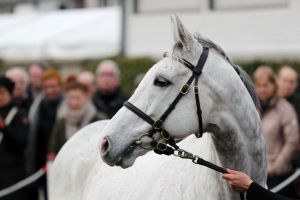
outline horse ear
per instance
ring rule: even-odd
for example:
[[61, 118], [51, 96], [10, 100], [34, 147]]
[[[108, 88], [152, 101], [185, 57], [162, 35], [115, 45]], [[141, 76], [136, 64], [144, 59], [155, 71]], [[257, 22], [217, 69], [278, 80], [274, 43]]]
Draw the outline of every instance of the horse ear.
[[173, 30], [174, 39], [176, 43], [181, 43], [185, 51], [186, 50], [190, 50], [192, 46], [193, 42], [194, 41], [192, 36], [189, 32], [183, 25], [181, 21], [177, 15], [173, 15], [171, 18], [171, 19]]

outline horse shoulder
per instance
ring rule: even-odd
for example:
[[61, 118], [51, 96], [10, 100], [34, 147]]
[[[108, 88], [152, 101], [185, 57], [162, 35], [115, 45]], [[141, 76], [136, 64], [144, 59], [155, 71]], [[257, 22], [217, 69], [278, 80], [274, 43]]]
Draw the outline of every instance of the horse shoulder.
[[78, 131], [62, 148], [58, 154], [55, 160], [51, 169], [50, 178], [50, 184], [49, 188], [50, 200], [63, 199], [67, 200], [71, 200], [81, 199], [82, 194], [85, 183], [91, 169], [95, 162], [99, 161], [98, 143], [100, 139], [103, 134], [101, 132], [105, 125], [107, 124], [108, 120], [103, 120], [91, 124]]

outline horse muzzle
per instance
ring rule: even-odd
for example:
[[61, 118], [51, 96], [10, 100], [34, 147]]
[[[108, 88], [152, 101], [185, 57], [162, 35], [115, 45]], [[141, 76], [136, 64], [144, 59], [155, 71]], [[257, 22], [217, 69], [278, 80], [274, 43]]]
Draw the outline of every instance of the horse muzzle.
[[117, 161], [117, 159], [112, 156], [111, 155], [111, 147], [112, 143], [111, 139], [107, 136], [103, 138], [100, 145], [100, 154], [103, 161], [109, 165], [112, 166], [116, 165]]

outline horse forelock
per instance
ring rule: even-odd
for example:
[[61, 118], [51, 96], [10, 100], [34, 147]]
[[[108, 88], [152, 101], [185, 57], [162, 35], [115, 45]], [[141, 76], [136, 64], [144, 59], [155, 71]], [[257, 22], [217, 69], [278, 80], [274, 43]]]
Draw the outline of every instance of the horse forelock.
[[[256, 93], [254, 85], [250, 77], [244, 69], [243, 69], [239, 66], [234, 64], [230, 58], [222, 48], [209, 39], [207, 38], [202, 37], [199, 33], [194, 33], [194, 37], [198, 43], [199, 43], [204, 47], [208, 47], [208, 48], [213, 50], [217, 53], [234, 68], [237, 73], [240, 77], [246, 88], [251, 97], [254, 104], [257, 109], [259, 110], [261, 109], [260, 104], [260, 102]], [[176, 42], [173, 47], [172, 50], [171, 54], [173, 59], [175, 59], [182, 56], [182, 52], [183, 48], [182, 44], [180, 42]]]

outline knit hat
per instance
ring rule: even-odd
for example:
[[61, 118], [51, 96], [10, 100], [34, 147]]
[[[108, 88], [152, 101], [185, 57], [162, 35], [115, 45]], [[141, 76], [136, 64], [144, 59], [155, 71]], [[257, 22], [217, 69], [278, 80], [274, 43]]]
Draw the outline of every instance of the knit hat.
[[13, 81], [12, 81], [8, 78], [2, 75], [0, 75], [0, 87], [2, 87], [6, 88], [9, 92], [11, 95], [13, 91], [15, 85]]

